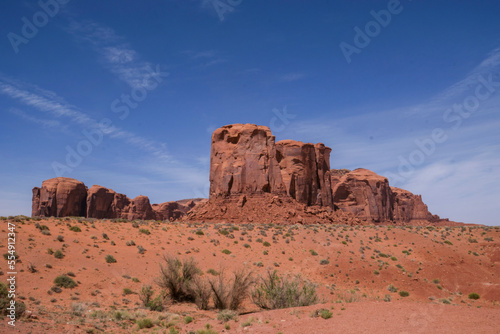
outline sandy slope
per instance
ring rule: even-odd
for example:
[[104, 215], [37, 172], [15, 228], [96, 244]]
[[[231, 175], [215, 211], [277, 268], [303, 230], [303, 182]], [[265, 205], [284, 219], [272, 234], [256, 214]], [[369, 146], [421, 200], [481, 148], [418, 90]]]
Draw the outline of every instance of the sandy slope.
[[[122, 222], [66, 218], [37, 221], [18, 219], [16, 249], [21, 261], [17, 266], [17, 292], [26, 304], [29, 316], [18, 321], [15, 331], [22, 333], [55, 332], [131, 332], [138, 329], [133, 319], [149, 318], [160, 319], [154, 327], [143, 331], [170, 332], [166, 327], [169, 322], [182, 333], [199, 330], [209, 322], [217, 332], [292, 333], [378, 332], [425, 333], [491, 333], [500, 332], [500, 228], [436, 227], [406, 227], [315, 225], [274, 226], [257, 224], [231, 225], [202, 223]], [[169, 305], [165, 312], [150, 312], [142, 307], [137, 293], [145, 283], [154, 285], [164, 253], [184, 258], [193, 256], [204, 273], [210, 268], [228, 273], [240, 268], [251, 270], [256, 277], [270, 268], [284, 274], [299, 274], [317, 284], [322, 304], [299, 308], [269, 311], [261, 311], [248, 300], [237, 322], [230, 320], [228, 331], [218, 319], [216, 310], [200, 311], [192, 304]], [[49, 294], [55, 277], [68, 272], [73, 272], [79, 287]], [[7, 221], [1, 221], [0, 252], [7, 253]], [[314, 318], [310, 315], [320, 308], [330, 309], [333, 315], [330, 319]], [[117, 320], [112, 318], [114, 310], [124, 310], [132, 320]], [[410, 293], [407, 298], [386, 289], [389, 284]], [[64, 251], [64, 258], [58, 259], [48, 253], [48, 249]], [[0, 268], [4, 273], [2, 281], [6, 280], [7, 264], [2, 258]], [[49, 227], [50, 235], [44, 235], [35, 223]], [[474, 291], [482, 297], [475, 301], [466, 297]], [[113, 255], [117, 263], [106, 263], [105, 255]], [[195, 320], [187, 325], [183, 320], [187, 314]], [[81, 227], [82, 232], [72, 232], [70, 226]], [[132, 289], [133, 294], [123, 295], [124, 288]], [[10, 330], [3, 318], [0, 328]], [[73, 309], [82, 308], [82, 314], [74, 315]], [[27, 270], [32, 263], [37, 271], [32, 273]], [[146, 250], [140, 255], [137, 246], [141, 246]], [[219, 233], [222, 229], [228, 230], [227, 236]], [[385, 302], [386, 295], [390, 295], [391, 302]], [[221, 253], [225, 249], [232, 254]], [[63, 241], [56, 240], [60, 234]]]

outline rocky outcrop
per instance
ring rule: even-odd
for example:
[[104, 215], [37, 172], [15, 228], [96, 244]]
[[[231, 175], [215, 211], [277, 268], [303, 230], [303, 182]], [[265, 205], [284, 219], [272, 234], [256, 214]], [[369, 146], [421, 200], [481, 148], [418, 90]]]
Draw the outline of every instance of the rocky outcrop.
[[81, 182], [74, 179], [63, 177], [58, 177], [43, 182], [41, 188], [36, 187], [33, 189], [32, 212], [32, 216], [52, 216], [56, 217], [73, 216], [84, 216], [86, 211], [86, 205], [87, 187]]
[[387, 178], [366, 169], [358, 169], [351, 171], [345, 170], [331, 170], [333, 201], [338, 208], [351, 213], [360, 220], [371, 223], [392, 222], [399, 224], [417, 224], [442, 221], [439, 216], [431, 214], [428, 210], [427, 205], [424, 204], [420, 195], [415, 195], [408, 191], [394, 187], [390, 187]]
[[428, 207], [423, 203], [421, 195], [416, 195], [406, 190], [394, 187], [390, 187], [393, 195], [393, 210], [394, 220], [398, 222], [405, 223], [436, 222], [440, 220], [439, 216], [433, 215], [428, 211]]
[[91, 218], [109, 218], [170, 220], [182, 218], [199, 220], [240, 221], [257, 221], [261, 219], [276, 223], [309, 223], [326, 222], [347, 224], [370, 223], [390, 223], [400, 224], [453, 223], [431, 214], [420, 196], [398, 188], [389, 187], [388, 179], [366, 169], [349, 170], [345, 169], [330, 169], [330, 148], [321, 143], [314, 144], [291, 140], [276, 141], [268, 127], [251, 124], [235, 124], [224, 126], [214, 131], [212, 136], [210, 174], [210, 191], [208, 200], [188, 200], [151, 204], [147, 196], [139, 196], [131, 200], [127, 196], [97, 185], [87, 189], [83, 183], [70, 178], [57, 178], [45, 181], [41, 188], [33, 188], [32, 216], [83, 216]]
[[392, 206], [393, 196], [387, 178], [381, 176], [367, 169], [356, 169], [339, 177], [338, 171], [331, 171], [335, 176], [332, 192], [334, 204], [345, 211], [351, 212], [358, 218], [364, 221], [378, 223], [393, 220], [393, 213]]
[[287, 195], [306, 205], [332, 206], [332, 200], [329, 171], [329, 161], [331, 149], [321, 144], [313, 144], [290, 140], [281, 141], [275, 144], [275, 138], [268, 127], [249, 124], [234, 124], [221, 127], [213, 132], [212, 139], [210, 173], [210, 199], [246, 195], [256, 196], [264, 194], [272, 194], [280, 196]]
[[210, 198], [222, 197], [234, 195], [249, 194], [253, 195], [265, 193], [284, 194], [284, 189], [278, 162], [276, 158], [275, 138], [268, 127], [249, 124], [235, 124], [224, 126], [215, 130], [212, 136], [210, 172]]
[[108, 219], [118, 218], [132, 220], [140, 219], [145, 220], [171, 220], [178, 219], [183, 216], [201, 200], [199, 199], [178, 201], [151, 205], [148, 197], [140, 195], [131, 200], [126, 195], [118, 193], [112, 190], [95, 184], [89, 190], [82, 182], [68, 178], [56, 178], [44, 181], [41, 188], [33, 187], [32, 216], [58, 217], [71, 216], [80, 216], [89, 218]]

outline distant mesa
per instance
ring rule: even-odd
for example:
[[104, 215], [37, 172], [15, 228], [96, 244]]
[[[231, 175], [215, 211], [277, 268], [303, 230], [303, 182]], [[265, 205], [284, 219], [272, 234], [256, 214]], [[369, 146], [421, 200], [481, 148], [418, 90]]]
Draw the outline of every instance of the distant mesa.
[[196, 199], [161, 203], [151, 205], [148, 196], [138, 196], [131, 200], [127, 196], [98, 185], [94, 185], [89, 189], [81, 182], [71, 178], [59, 177], [44, 181], [41, 188], [33, 187], [32, 216], [56, 217], [77, 216], [100, 219], [105, 218], [111, 219], [118, 218], [132, 220], [140, 219], [147, 220], [170, 220], [177, 219], [185, 215], [191, 208], [204, 199]]
[[314, 144], [291, 140], [276, 141], [268, 127], [251, 124], [234, 124], [224, 126], [214, 131], [211, 144], [210, 183], [209, 199], [182, 200], [151, 205], [147, 196], [139, 196], [133, 199], [107, 188], [95, 185], [89, 189], [81, 182], [73, 179], [61, 177], [44, 181], [41, 188], [34, 187], [32, 216], [82, 216], [90, 218], [109, 218], [170, 220], [177, 219], [239, 222], [298, 223], [326, 223], [363, 224], [380, 223], [405, 224], [454, 223], [431, 214], [420, 196], [389, 185], [388, 179], [369, 170], [360, 168], [352, 171], [345, 169], [330, 169], [330, 148], [321, 143]]

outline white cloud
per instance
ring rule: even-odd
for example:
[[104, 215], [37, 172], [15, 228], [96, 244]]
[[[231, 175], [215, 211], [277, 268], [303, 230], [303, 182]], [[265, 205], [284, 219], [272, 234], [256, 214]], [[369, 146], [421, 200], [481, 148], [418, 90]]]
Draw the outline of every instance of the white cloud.
[[132, 88], [140, 88], [147, 87], [149, 80], [155, 75], [151, 70], [156, 67], [150, 62], [141, 60], [137, 52], [126, 42], [124, 38], [116, 34], [114, 30], [110, 28], [91, 21], [78, 22], [73, 20], [67, 30], [78, 39], [89, 43], [97, 53], [101, 55], [104, 68], [117, 75], [119, 79], [126, 83]]

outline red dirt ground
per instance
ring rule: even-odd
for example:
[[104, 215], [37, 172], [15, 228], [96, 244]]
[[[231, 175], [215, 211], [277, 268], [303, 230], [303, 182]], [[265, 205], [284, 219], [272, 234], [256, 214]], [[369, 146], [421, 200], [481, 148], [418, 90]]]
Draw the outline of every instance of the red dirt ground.
[[[16, 294], [26, 304], [27, 314], [17, 321], [14, 329], [7, 324], [7, 317], [0, 321], [0, 332], [29, 333], [128, 333], [132, 332], [181, 333], [196, 332], [209, 323], [216, 332], [291, 333], [390, 333], [500, 333], [500, 227], [408, 227], [372, 226], [225, 224], [141, 221], [133, 222], [71, 218], [35, 220], [18, 218], [1, 221], [0, 253], [7, 253], [7, 222], [14, 222], [16, 226], [16, 251], [19, 255]], [[268, 268], [276, 269], [280, 274], [297, 274], [317, 284], [322, 304], [297, 308], [263, 311], [248, 300], [244, 305], [237, 320], [230, 320], [227, 325], [217, 320], [217, 310], [201, 311], [193, 304], [170, 304], [164, 312], [151, 312], [142, 306], [138, 294], [143, 284], [150, 284], [158, 291], [155, 281], [164, 254], [186, 258], [193, 257], [204, 272], [210, 269], [230, 273], [234, 270], [244, 268], [253, 271], [255, 278], [265, 273]], [[55, 277], [72, 271], [79, 286], [49, 295]], [[139, 330], [135, 320], [145, 317], [153, 319], [153, 328]], [[330, 310], [333, 314], [331, 318], [312, 317], [313, 312], [321, 308]], [[386, 289], [390, 284], [410, 294], [407, 298]], [[1, 259], [2, 282], [7, 280], [7, 261]], [[127, 319], [118, 320], [112, 315], [123, 309]], [[56, 259], [49, 251], [63, 250], [64, 258]], [[50, 235], [44, 235], [36, 223], [49, 227]], [[116, 258], [117, 263], [106, 263], [105, 258], [109, 254]], [[470, 293], [480, 294], [480, 300], [468, 299]], [[189, 315], [195, 320], [185, 325], [184, 318]], [[81, 232], [72, 232], [70, 226], [81, 227]], [[145, 247], [145, 253], [139, 254], [137, 246]], [[28, 270], [30, 263], [36, 267], [36, 273]], [[124, 288], [132, 290], [132, 294], [124, 295]], [[226, 236], [218, 232], [224, 229], [229, 232]], [[126, 246], [132, 239], [136, 246]], [[77, 307], [83, 311], [75, 315]], [[262, 245], [266, 240], [271, 246]], [[232, 254], [221, 253], [225, 249]], [[200, 229], [204, 235], [196, 234]]]

